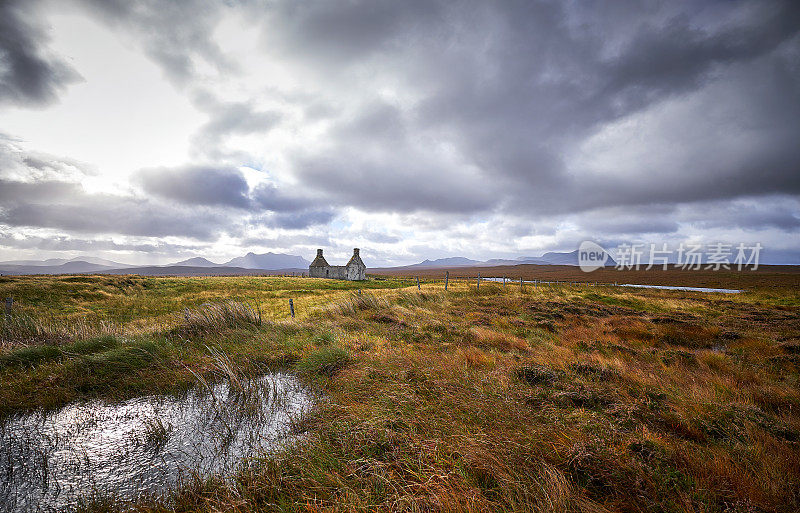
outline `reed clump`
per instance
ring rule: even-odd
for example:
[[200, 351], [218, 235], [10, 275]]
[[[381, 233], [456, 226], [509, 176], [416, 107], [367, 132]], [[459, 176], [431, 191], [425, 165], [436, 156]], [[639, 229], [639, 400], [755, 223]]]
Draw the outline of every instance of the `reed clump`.
[[205, 303], [196, 308], [183, 310], [182, 319], [177, 331], [183, 334], [190, 335], [218, 333], [227, 330], [244, 327], [257, 327], [262, 325], [262, 315], [259, 306], [237, 301], [226, 301], [213, 303]]

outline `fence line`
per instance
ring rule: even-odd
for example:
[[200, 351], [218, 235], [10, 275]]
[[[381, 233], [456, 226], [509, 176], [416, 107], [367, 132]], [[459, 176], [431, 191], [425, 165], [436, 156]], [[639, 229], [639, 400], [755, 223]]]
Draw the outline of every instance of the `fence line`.
[[[421, 291], [421, 285], [435, 285], [442, 282], [444, 291], [450, 291], [451, 284], [464, 285], [469, 289], [473, 280], [475, 280], [475, 290], [480, 291], [481, 282], [486, 281], [501, 284], [503, 293], [507, 291], [508, 282], [513, 283], [513, 279], [507, 276], [497, 277], [483, 277], [479, 272], [475, 278], [466, 276], [451, 278], [447, 269], [444, 274], [443, 280], [432, 277], [392, 277], [388, 278], [378, 277], [371, 278], [376, 281], [390, 280], [400, 283], [401, 287], [382, 288], [374, 289], [390, 291], [396, 288], [400, 289], [416, 285], [417, 290]], [[534, 288], [545, 287], [561, 287], [565, 286], [576, 287], [622, 287], [627, 286], [632, 287], [661, 288], [657, 285], [633, 285], [613, 283], [579, 282], [554, 280], [550, 281], [537, 279], [525, 280], [520, 275], [519, 280], [519, 293], [524, 293], [526, 284], [531, 284]], [[6, 297], [5, 302], [5, 313], [4, 318], [7, 323], [12, 319], [14, 301], [13, 297]], [[341, 301], [342, 297], [337, 297], [324, 302], [312, 305], [312, 309], [324, 308], [330, 305]], [[294, 298], [288, 298], [289, 316], [295, 320], [297, 313]], [[339, 291], [344, 292], [348, 290], [352, 293], [362, 297], [362, 288], [356, 289], [343, 289]], [[290, 276], [297, 278], [307, 278], [304, 272]], [[722, 291], [731, 291], [734, 289], [718, 289]], [[232, 297], [230, 301], [239, 301]], [[678, 286], [678, 290], [685, 289]], [[687, 287], [691, 291], [693, 287]]]

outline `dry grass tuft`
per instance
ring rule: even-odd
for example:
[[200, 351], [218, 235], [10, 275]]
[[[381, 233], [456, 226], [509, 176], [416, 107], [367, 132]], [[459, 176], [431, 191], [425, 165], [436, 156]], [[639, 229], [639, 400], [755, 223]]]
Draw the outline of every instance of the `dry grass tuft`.
[[121, 335], [121, 327], [115, 323], [90, 316], [77, 319], [67, 319], [45, 318], [21, 312], [6, 316], [0, 316], [0, 350], [30, 345], [47, 344], [61, 344], [76, 340], [81, 340], [108, 335]]
[[181, 323], [178, 328], [179, 332], [186, 335], [209, 334], [240, 327], [256, 327], [262, 324], [261, 312], [258, 306], [240, 302], [227, 301], [218, 303], [206, 303], [197, 308], [184, 310]]
[[470, 329], [473, 344], [481, 347], [498, 349], [502, 351], [527, 351], [529, 346], [526, 340], [516, 336], [503, 333], [487, 328], [478, 326]]
[[479, 348], [472, 346], [464, 348], [457, 348], [456, 355], [457, 359], [465, 362], [469, 367], [482, 368], [490, 366], [494, 364], [494, 358], [483, 351]]

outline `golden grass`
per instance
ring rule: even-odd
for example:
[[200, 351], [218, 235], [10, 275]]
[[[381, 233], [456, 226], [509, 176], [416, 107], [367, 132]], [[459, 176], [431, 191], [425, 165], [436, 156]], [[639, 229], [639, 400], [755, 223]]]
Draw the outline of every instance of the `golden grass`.
[[525, 351], [529, 349], [527, 341], [519, 337], [500, 332], [484, 327], [473, 327], [469, 330], [473, 337], [473, 343], [481, 347], [498, 349], [502, 351], [509, 351], [514, 350], [521, 351]]
[[[167, 502], [145, 501], [136, 506], [141, 511], [476, 511], [651, 512], [798, 511], [800, 505], [800, 372], [798, 358], [800, 311], [797, 292], [754, 292], [737, 296], [589, 287], [527, 287], [523, 290], [455, 281], [446, 295], [439, 283], [398, 290], [316, 290], [304, 296], [304, 314], [293, 321], [266, 313], [260, 323], [244, 314], [245, 322], [201, 322], [202, 330], [179, 318], [147, 333], [164, 346], [133, 375], [96, 378], [93, 394], [114, 397], [117, 388], [156, 389], [183, 376], [185, 367], [201, 375], [239, 367], [255, 372], [269, 364], [297, 365], [307, 382], [327, 395], [304, 424], [305, 437], [284, 452], [261, 459], [230, 482], [211, 480], [188, 483]], [[49, 361], [36, 366], [0, 368], [0, 404], [21, 406], [9, 391], [30, 401], [45, 389], [61, 400], [69, 399], [67, 379], [77, 379], [68, 362]], [[264, 289], [280, 300], [297, 293], [267, 280]], [[191, 309], [202, 292], [193, 283], [171, 288], [176, 295], [187, 289]], [[154, 318], [172, 314], [148, 307], [148, 298], [137, 303]], [[270, 304], [263, 292], [252, 292], [259, 305]], [[170, 305], [183, 304], [179, 296], [164, 299]], [[138, 325], [134, 318], [124, 321], [125, 330]], [[96, 512], [116, 508], [97, 502]], [[104, 310], [86, 299], [87, 310]]]

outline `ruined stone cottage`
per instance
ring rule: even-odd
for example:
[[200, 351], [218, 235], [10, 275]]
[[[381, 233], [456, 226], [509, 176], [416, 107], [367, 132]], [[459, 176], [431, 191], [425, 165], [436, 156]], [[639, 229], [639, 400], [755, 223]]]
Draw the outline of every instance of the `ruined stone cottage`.
[[349, 261], [345, 266], [333, 266], [329, 265], [323, 256], [323, 250], [318, 248], [316, 257], [309, 267], [309, 277], [338, 279], [354, 281], [366, 279], [366, 267], [359, 255], [359, 249], [354, 247], [353, 255]]

